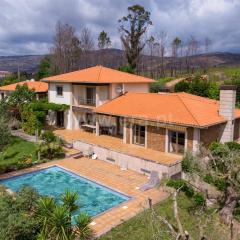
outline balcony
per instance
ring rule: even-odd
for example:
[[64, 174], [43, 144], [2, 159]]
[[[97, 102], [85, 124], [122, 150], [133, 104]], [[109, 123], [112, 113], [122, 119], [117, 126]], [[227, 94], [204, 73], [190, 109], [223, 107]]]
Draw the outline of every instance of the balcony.
[[92, 98], [86, 98], [78, 97], [77, 101], [78, 99], [78, 105], [93, 106], [95, 107], [96, 105], [96, 99]]

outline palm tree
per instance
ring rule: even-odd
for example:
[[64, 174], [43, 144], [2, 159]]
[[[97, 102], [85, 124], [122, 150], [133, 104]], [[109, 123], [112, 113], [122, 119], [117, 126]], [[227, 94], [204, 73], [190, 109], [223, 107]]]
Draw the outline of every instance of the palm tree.
[[90, 216], [89, 215], [85, 213], [82, 213], [75, 218], [76, 226], [75, 233], [78, 237], [79, 240], [89, 240], [93, 239], [94, 235], [94, 234], [93, 230], [89, 227], [89, 223], [90, 224], [92, 220]]

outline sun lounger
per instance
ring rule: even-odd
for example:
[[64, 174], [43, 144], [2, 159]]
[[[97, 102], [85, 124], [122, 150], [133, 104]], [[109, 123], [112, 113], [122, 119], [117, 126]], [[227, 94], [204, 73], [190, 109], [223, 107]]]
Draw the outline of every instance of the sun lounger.
[[145, 191], [153, 188], [158, 184], [160, 183], [159, 175], [157, 171], [151, 171], [150, 178], [148, 182], [140, 187], [139, 190], [141, 191]]

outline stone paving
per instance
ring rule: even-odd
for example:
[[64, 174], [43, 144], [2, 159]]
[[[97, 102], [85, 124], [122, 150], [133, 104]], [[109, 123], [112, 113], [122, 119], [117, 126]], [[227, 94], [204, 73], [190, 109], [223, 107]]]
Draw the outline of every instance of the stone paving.
[[99, 236], [107, 232], [118, 225], [139, 213], [148, 207], [148, 198], [151, 198], [154, 204], [168, 198], [168, 193], [161, 188], [156, 188], [143, 192], [139, 191], [137, 188], [148, 181], [148, 177], [130, 170], [122, 171], [118, 166], [99, 160], [94, 160], [86, 158], [77, 159], [69, 158], [63, 160], [58, 160], [38, 165], [31, 168], [10, 173], [1, 175], [0, 178], [4, 178], [17, 175], [39, 169], [45, 168], [52, 165], [57, 165], [89, 179], [125, 194], [131, 197], [130, 200], [107, 211], [93, 218], [91, 225], [97, 236]]

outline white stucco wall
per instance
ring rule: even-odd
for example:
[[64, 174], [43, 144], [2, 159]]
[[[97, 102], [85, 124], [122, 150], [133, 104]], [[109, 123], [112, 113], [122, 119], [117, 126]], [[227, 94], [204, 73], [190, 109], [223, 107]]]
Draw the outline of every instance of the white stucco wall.
[[[67, 83], [49, 83], [49, 87], [48, 94], [49, 102], [60, 104], [65, 104], [70, 105], [71, 101], [71, 94], [72, 88], [71, 84]], [[56, 87], [58, 86], [62, 86], [63, 88], [63, 96], [57, 96]]]
[[123, 84], [124, 93], [125, 92], [142, 92], [146, 93], [149, 92], [149, 84], [145, 83], [126, 83], [128, 84]]
[[105, 103], [109, 100], [109, 87], [107, 86], [99, 86], [99, 97], [98, 106], [99, 106]]

